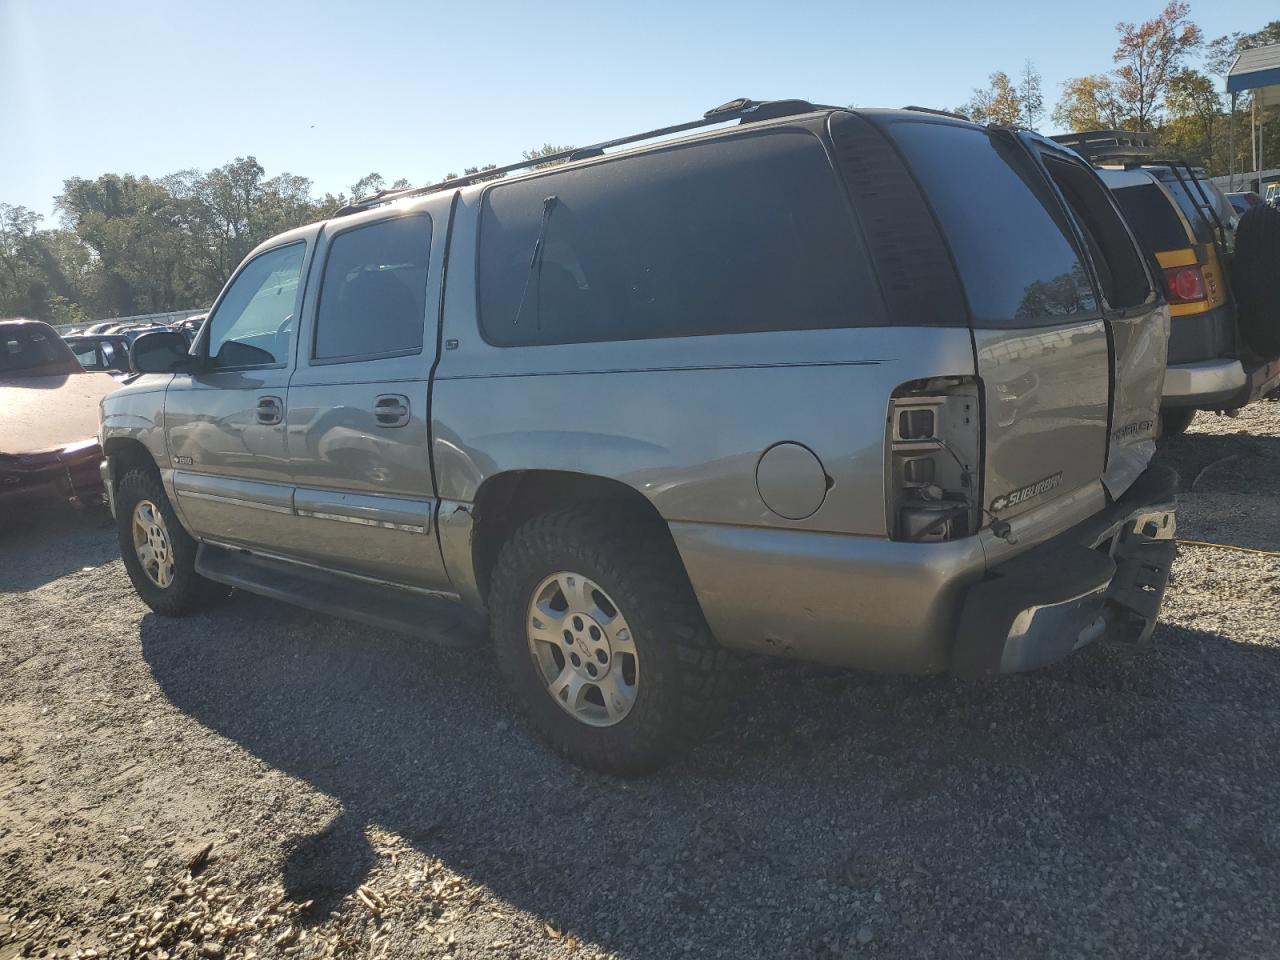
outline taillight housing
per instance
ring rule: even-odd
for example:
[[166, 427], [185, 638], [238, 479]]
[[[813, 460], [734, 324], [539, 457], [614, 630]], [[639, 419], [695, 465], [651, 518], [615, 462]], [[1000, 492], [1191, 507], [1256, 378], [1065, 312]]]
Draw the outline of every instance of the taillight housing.
[[979, 384], [971, 377], [941, 377], [908, 382], [895, 389], [890, 399], [886, 429], [886, 508], [888, 527], [892, 539], [924, 542], [952, 540], [976, 533], [980, 526], [981, 489], [979, 472], [981, 434]]
[[1170, 303], [1191, 303], [1206, 299], [1206, 288], [1204, 276], [1200, 265], [1167, 268], [1163, 271], [1167, 297]]

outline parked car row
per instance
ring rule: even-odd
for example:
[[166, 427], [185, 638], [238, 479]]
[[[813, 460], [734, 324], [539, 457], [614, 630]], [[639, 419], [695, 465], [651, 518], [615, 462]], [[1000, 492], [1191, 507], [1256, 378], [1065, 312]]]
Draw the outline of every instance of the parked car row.
[[132, 343], [142, 336], [149, 333], [179, 331], [192, 343], [206, 314], [199, 314], [170, 325], [162, 325], [147, 323], [117, 323], [108, 321], [92, 325], [84, 330], [67, 332], [63, 337], [85, 369], [106, 372], [121, 378], [129, 373], [129, 354]]
[[414, 189], [383, 191], [260, 245], [235, 272], [191, 341], [179, 330], [137, 337], [126, 383], [103, 399], [98, 439], [123, 560], [138, 595], [160, 615], [183, 616], [242, 588], [406, 633], [425, 633], [446, 600], [488, 623], [498, 665], [539, 735], [578, 764], [622, 775], [651, 770], [704, 732], [724, 702], [740, 655], [761, 653], [885, 671], [990, 676], [1039, 668], [1099, 639], [1136, 648], [1151, 639], [1174, 557], [1177, 476], [1149, 464], [1161, 429], [1177, 433], [1184, 410], [1227, 409], [1252, 401], [1271, 381], [1280, 308], [1259, 291], [1260, 256], [1279, 267], [1274, 210], [1260, 205], [1240, 217], [1203, 175], [1116, 130], [1061, 141], [919, 108], [870, 110], [739, 99], [690, 122]]
[[100, 401], [118, 385], [109, 375], [84, 369], [70, 347], [45, 323], [22, 320], [0, 321], [0, 525], [32, 506], [52, 502], [78, 502], [103, 495], [100, 472], [103, 455], [97, 436]]

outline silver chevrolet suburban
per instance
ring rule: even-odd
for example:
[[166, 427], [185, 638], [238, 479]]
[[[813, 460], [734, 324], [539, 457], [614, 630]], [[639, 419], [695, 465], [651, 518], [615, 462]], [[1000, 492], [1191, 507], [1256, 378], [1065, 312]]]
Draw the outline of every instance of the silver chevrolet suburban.
[[1108, 189], [1076, 154], [1040, 136], [923, 110], [844, 110], [795, 101], [735, 101], [684, 124], [485, 173], [362, 199], [327, 220], [275, 237], [253, 251], [226, 285], [194, 345], [166, 332], [139, 338], [131, 355], [136, 378], [102, 403], [101, 437], [124, 563], [139, 594], [160, 615], [180, 616], [240, 588], [394, 629], [436, 633], [448, 600], [487, 619], [499, 666], [536, 731], [575, 762], [619, 775], [649, 771], [705, 730], [745, 652], [879, 670], [987, 676], [1044, 666], [1099, 638], [1139, 645], [1151, 636], [1172, 562], [1176, 475], [1151, 466], [1168, 344], [1169, 309]]

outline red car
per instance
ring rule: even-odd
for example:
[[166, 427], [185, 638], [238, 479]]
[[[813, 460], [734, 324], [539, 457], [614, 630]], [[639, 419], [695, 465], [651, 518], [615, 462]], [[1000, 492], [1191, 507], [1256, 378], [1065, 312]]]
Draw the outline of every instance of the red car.
[[22, 508], [38, 503], [67, 502], [78, 505], [88, 498], [102, 496], [102, 483], [99, 468], [103, 456], [97, 439], [99, 401], [118, 384], [106, 373], [86, 371], [52, 327], [39, 321], [5, 320], [0, 322], [0, 521], [12, 518]]

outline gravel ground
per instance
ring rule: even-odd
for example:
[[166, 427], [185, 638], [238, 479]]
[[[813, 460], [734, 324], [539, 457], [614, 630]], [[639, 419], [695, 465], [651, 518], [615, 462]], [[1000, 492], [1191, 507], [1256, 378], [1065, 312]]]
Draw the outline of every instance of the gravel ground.
[[[647, 780], [625, 783], [586, 774], [549, 757], [513, 720], [488, 653], [443, 651], [247, 595], [182, 623], [155, 618], [133, 595], [102, 517], [37, 523], [0, 537], [0, 960], [17, 956], [670, 957], [1274, 957], [1280, 954], [1280, 757], [1280, 558], [1236, 549], [1184, 546], [1153, 650], [1130, 655], [1095, 647], [1050, 670], [986, 684], [885, 677], [797, 665], [771, 666], [725, 730], [686, 760]], [[1259, 404], [1236, 419], [1205, 417], [1161, 452], [1184, 476], [1181, 537], [1264, 550], [1280, 550], [1280, 403]]]

